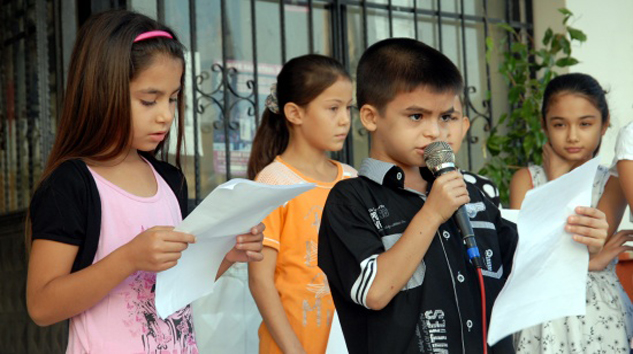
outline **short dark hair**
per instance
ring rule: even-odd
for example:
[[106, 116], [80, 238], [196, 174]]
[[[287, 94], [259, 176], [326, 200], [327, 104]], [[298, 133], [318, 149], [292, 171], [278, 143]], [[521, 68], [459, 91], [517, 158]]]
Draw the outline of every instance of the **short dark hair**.
[[399, 92], [409, 92], [422, 86], [441, 93], [452, 91], [456, 94], [461, 93], [463, 86], [462, 76], [454, 63], [443, 54], [435, 49], [419, 41], [408, 38], [391, 38], [375, 43], [366, 50], [360, 59], [357, 70], [357, 104], [359, 108], [368, 103], [381, 111]]

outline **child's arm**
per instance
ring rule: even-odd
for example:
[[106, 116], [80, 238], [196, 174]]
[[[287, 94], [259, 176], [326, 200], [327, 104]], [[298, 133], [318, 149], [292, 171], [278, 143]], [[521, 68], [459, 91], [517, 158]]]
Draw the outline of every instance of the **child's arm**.
[[188, 244], [196, 241], [193, 235], [172, 231], [173, 227], [154, 227], [140, 234], [127, 244], [114, 251], [103, 259], [84, 269], [70, 274], [79, 246], [43, 239], [36, 239], [32, 245], [27, 278], [27, 306], [30, 316], [38, 325], [45, 326], [70, 318], [92, 307], [102, 299], [114, 288], [134, 272], [141, 270], [157, 272], [173, 267]]
[[629, 206], [633, 206], [633, 183], [630, 181], [633, 181], [633, 160], [619, 160], [617, 163], [617, 169], [619, 176], [620, 185]]
[[526, 194], [529, 190], [533, 188], [532, 185], [530, 173], [527, 168], [522, 168], [514, 174], [510, 184], [510, 209], [520, 209], [522, 203], [524, 199]]
[[627, 205], [627, 200], [620, 186], [619, 177], [611, 176], [607, 182], [597, 207], [600, 210], [605, 213], [609, 226], [608, 235], [613, 235], [616, 231], [620, 224]]
[[377, 272], [373, 282], [367, 294], [366, 301], [367, 307], [376, 310], [383, 309], [396, 296], [409, 280], [425, 255], [439, 227], [452, 216], [459, 206], [466, 204], [470, 201], [467, 189], [462, 175], [457, 172], [451, 172], [437, 178], [424, 205], [411, 221], [400, 239], [395, 243], [393, 247], [379, 255], [376, 260], [377, 266]]
[[298, 338], [294, 332], [289, 322], [282, 304], [280, 296], [274, 282], [274, 275], [277, 262], [277, 255], [278, 251], [270, 247], [264, 247], [263, 253], [264, 257], [263, 261], [249, 264], [249, 286], [254, 299], [256, 302], [263, 319], [272, 337], [283, 353], [306, 353]]

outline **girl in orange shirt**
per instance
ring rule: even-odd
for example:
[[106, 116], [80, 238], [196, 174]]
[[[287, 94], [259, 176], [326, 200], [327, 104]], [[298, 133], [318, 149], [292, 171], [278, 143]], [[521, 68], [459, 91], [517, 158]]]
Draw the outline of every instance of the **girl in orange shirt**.
[[249, 283], [252, 294], [263, 317], [263, 323], [259, 331], [261, 353], [325, 353], [334, 307], [326, 277], [317, 265], [318, 233], [322, 210], [330, 189], [341, 179], [356, 176], [356, 171], [351, 167], [329, 159], [327, 153], [341, 150], [350, 128], [350, 108], [353, 93], [351, 79], [340, 63], [331, 58], [319, 55], [306, 55], [291, 60], [284, 65], [267, 100], [261, 123], [255, 137], [248, 168], [248, 177], [267, 184], [315, 183], [317, 187], [299, 196], [273, 212], [264, 221], [266, 228], [264, 235], [264, 261], [249, 267]]

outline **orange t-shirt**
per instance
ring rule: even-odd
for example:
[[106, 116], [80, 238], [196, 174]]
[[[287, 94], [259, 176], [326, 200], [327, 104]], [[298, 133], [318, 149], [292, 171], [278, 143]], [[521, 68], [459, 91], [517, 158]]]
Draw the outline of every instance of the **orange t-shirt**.
[[[274, 280], [288, 319], [294, 331], [307, 353], [325, 353], [332, 319], [335, 309], [326, 277], [317, 264], [318, 234], [323, 208], [331, 188], [340, 180], [356, 176], [357, 172], [349, 166], [332, 160], [339, 170], [335, 181], [326, 183], [308, 178], [278, 157], [274, 161], [261, 171], [255, 180], [262, 183], [281, 185], [304, 183], [316, 183], [316, 188], [300, 195], [274, 211], [263, 221], [266, 227], [263, 244], [278, 251]], [[260, 353], [282, 353], [264, 323], [259, 329], [260, 343]]]

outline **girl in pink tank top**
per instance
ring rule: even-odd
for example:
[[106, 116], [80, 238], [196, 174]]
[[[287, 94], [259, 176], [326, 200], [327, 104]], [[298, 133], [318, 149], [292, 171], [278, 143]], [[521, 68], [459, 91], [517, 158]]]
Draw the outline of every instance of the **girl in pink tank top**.
[[[67, 89], [55, 143], [30, 207], [28, 237], [31, 250], [27, 284], [27, 307], [32, 320], [43, 326], [70, 319], [68, 353], [198, 353], [189, 305], [163, 320], [157, 315], [154, 300], [156, 273], [173, 267], [189, 244], [195, 242], [195, 236], [173, 230], [186, 213], [187, 197], [186, 181], [180, 169], [155, 159], [169, 137], [173, 120], [177, 116], [176, 162], [178, 166], [184, 114], [183, 93], [184, 49], [172, 30], [145, 16], [127, 11], [112, 11], [99, 14], [89, 19], [79, 32], [71, 59]], [[261, 261], [263, 225], [258, 225], [247, 234], [238, 236], [236, 246], [226, 255], [218, 272], [218, 278], [235, 262]]]

